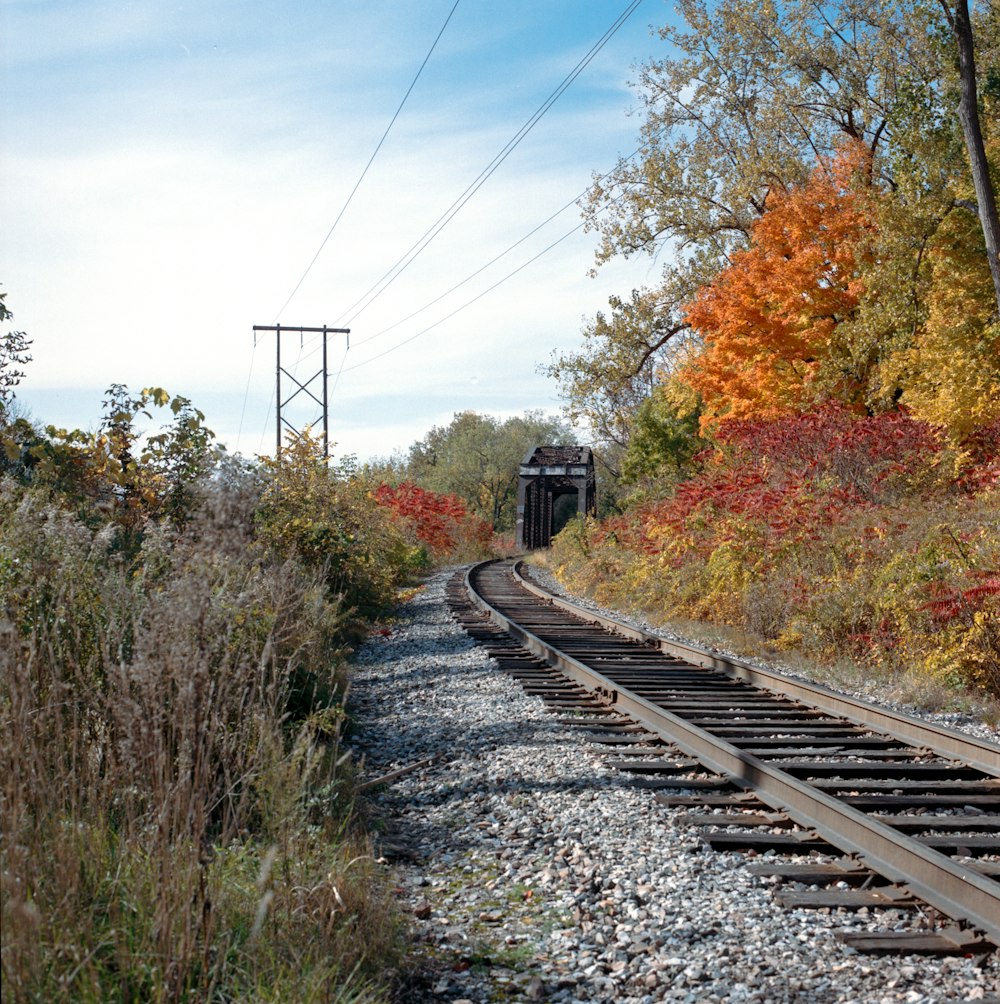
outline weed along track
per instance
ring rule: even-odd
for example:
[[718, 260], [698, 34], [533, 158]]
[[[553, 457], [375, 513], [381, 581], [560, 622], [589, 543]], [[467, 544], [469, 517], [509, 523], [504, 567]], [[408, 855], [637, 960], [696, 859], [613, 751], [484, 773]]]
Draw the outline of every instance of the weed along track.
[[693, 648], [664, 641], [577, 608], [523, 578], [513, 561], [483, 563], [451, 581], [448, 598], [464, 627], [528, 693], [540, 696], [554, 715], [606, 750], [611, 765], [651, 790], [651, 805], [679, 810], [712, 849], [744, 851], [759, 859], [748, 867], [774, 884], [776, 900], [789, 909], [888, 911], [885, 931], [843, 933], [842, 940], [863, 953], [991, 954], [1000, 944], [1000, 746]]

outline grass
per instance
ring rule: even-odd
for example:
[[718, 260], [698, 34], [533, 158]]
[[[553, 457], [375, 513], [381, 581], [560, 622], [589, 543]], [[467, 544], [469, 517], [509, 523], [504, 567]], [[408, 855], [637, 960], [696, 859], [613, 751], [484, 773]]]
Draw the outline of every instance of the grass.
[[343, 676], [342, 612], [318, 572], [261, 552], [253, 540], [254, 495], [237, 486], [207, 488], [202, 509], [184, 529], [149, 528], [137, 560], [125, 560], [110, 529], [65, 511], [46, 496], [5, 483], [0, 488], [0, 583], [6, 614], [0, 623], [0, 753], [2, 977], [4, 1001], [87, 1002], [287, 1001], [375, 1004], [386, 999], [388, 974], [401, 954], [402, 932], [384, 873], [354, 812], [350, 773], [341, 755]]

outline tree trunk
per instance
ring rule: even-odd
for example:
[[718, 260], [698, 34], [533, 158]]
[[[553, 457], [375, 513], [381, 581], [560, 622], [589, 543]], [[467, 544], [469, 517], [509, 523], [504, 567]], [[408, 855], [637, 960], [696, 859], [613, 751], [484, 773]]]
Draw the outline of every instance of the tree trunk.
[[960, 77], [960, 98], [958, 111], [970, 163], [979, 216], [984, 235], [988, 259], [994, 286], [998, 312], [1000, 310], [1000, 224], [995, 193], [991, 182], [978, 113], [977, 90], [973, 35], [967, 0], [955, 0], [952, 10], [946, 0], [940, 0], [957, 42]]

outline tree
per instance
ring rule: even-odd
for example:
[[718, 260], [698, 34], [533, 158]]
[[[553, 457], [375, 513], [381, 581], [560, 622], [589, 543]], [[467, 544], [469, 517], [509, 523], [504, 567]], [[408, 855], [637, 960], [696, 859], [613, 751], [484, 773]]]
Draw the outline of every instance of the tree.
[[[956, 43], [959, 69], [960, 91], [958, 114], [968, 154], [976, 197], [978, 214], [983, 233], [994, 289], [997, 310], [1000, 314], [1000, 219], [980, 122], [973, 29], [966, 0], [957, 0], [953, 3], [939, 1]], [[1000, 26], [1000, 19], [993, 8], [989, 17], [993, 32]]]
[[611, 472], [616, 478], [620, 473], [619, 465], [609, 458], [622, 455], [629, 446], [639, 408], [649, 395], [657, 374], [676, 345], [674, 339], [688, 327], [686, 322], [671, 316], [668, 308], [664, 310], [655, 291], [634, 289], [629, 302], [612, 296], [610, 317], [598, 312], [594, 321], [584, 329], [584, 346], [582, 350], [554, 357], [544, 371], [560, 383], [568, 419], [574, 423], [584, 422], [601, 444], [617, 448], [603, 451], [605, 461], [611, 463]]
[[[704, 400], [703, 424], [707, 429], [727, 414], [778, 414], [830, 398], [854, 402], [873, 414], [909, 403], [929, 419], [950, 414], [950, 431], [961, 433], [954, 418], [980, 392], [991, 391], [997, 305], [983, 313], [978, 260], [995, 277], [990, 239], [968, 243], [955, 277], [947, 274], [954, 234], [965, 229], [958, 215], [982, 217], [989, 202], [989, 157], [996, 148], [996, 103], [1000, 95], [1000, 48], [996, 5], [969, 20], [966, 2], [862, 0], [765, 2], [680, 0], [681, 26], [660, 31], [673, 53], [644, 67], [638, 81], [643, 114], [641, 157], [625, 159], [594, 185], [582, 209], [589, 227], [600, 235], [597, 263], [641, 253], [666, 257], [661, 283], [623, 303], [613, 300], [610, 320], [601, 315], [584, 331], [584, 349], [556, 359], [548, 372], [561, 381], [570, 414], [583, 416], [618, 442], [628, 442], [658, 366], [674, 369], [701, 337], [711, 342], [688, 373]], [[828, 163], [844, 144], [867, 151], [867, 178], [857, 178], [855, 208], [826, 212], [823, 227], [842, 228], [837, 241], [824, 229], [812, 241], [765, 233], [793, 205], [788, 200], [808, 188], [815, 163]], [[797, 316], [774, 279], [780, 267], [792, 287], [815, 302]], [[974, 128], [981, 127], [982, 157], [962, 153]], [[819, 226], [817, 208], [802, 203], [800, 217]], [[751, 273], [771, 269], [758, 298]], [[976, 309], [953, 314], [964, 296]], [[980, 406], [969, 413], [984, 421], [991, 409]], [[849, 218], [863, 203], [869, 219]], [[951, 109], [962, 107], [961, 130]], [[697, 332], [684, 326], [700, 315]], [[810, 287], [809, 268], [820, 278]]]
[[436, 493], [404, 481], [398, 484], [380, 483], [372, 494], [377, 504], [390, 510], [407, 539], [423, 551], [419, 557], [423, 565], [427, 560], [427, 555], [438, 560], [449, 557], [454, 561], [470, 556], [478, 557], [488, 554], [493, 529], [484, 521], [469, 514], [463, 501], [455, 496]]
[[191, 518], [195, 504], [194, 487], [207, 472], [216, 467], [225, 448], [215, 442], [215, 433], [204, 424], [205, 414], [183, 395], [175, 395], [168, 403], [174, 418], [168, 427], [147, 439], [147, 460], [159, 473], [164, 481], [163, 505], [166, 512], [175, 523], [182, 524]]
[[639, 160], [621, 160], [605, 181], [593, 185], [583, 209], [590, 228], [600, 233], [599, 263], [616, 256], [667, 250], [682, 263], [667, 267], [668, 285], [683, 297], [707, 279], [734, 250], [746, 245], [754, 222], [763, 212], [769, 195], [806, 180], [817, 159], [831, 156], [843, 138], [865, 144], [873, 158], [886, 142], [889, 116], [902, 70], [927, 75], [898, 46], [897, 24], [915, 3], [796, 0], [786, 3], [722, 0], [710, 8], [699, 0], [681, 0], [678, 6], [686, 28], [662, 28], [660, 35], [678, 54], [645, 66], [638, 80], [645, 116], [641, 131], [645, 151]]
[[[121, 524], [139, 531], [151, 516], [165, 514], [180, 525], [190, 519], [197, 504], [195, 486], [202, 476], [216, 466], [223, 448], [214, 443], [214, 433], [204, 425], [205, 416], [184, 395], [173, 396], [160, 387], [143, 388], [136, 396], [123, 384], [112, 384], [102, 405], [105, 409], [100, 431], [88, 445], [96, 468], [106, 482], [105, 490], [113, 493]], [[175, 418], [165, 429], [147, 436], [137, 423], [140, 418], [151, 419], [150, 406], [170, 408]]]
[[700, 406], [697, 396], [675, 377], [663, 384], [658, 385], [640, 406], [636, 415], [635, 428], [622, 462], [622, 480], [643, 490], [656, 492], [673, 485], [689, 473], [692, 459], [707, 444], [698, 435]]
[[[725, 418], [769, 418], [804, 411], [817, 402], [816, 374], [836, 337], [837, 327], [851, 316], [859, 304], [859, 249], [872, 221], [866, 198], [855, 190], [860, 177], [863, 190], [870, 175], [870, 152], [860, 142], [842, 147], [836, 157], [819, 165], [808, 182], [771, 195], [766, 212], [753, 224], [749, 248], [732, 253], [731, 264], [698, 292], [685, 312], [688, 322], [703, 337], [704, 347], [683, 370], [680, 378], [703, 398], [702, 429], [713, 429]], [[855, 373], [838, 388], [838, 396], [849, 401], [857, 399], [863, 374]]]
[[[903, 25], [909, 32], [902, 45], [922, 69], [920, 75], [907, 72], [899, 81], [888, 128], [892, 139], [880, 166], [885, 182], [873, 204], [874, 223], [861, 264], [861, 297], [856, 313], [841, 329], [835, 346], [843, 358], [830, 358], [820, 380], [829, 384], [846, 365], [869, 361], [865, 405], [872, 412], [904, 405], [914, 415], [943, 428], [957, 441], [990, 422], [997, 414], [997, 388], [1000, 383], [997, 300], [966, 143], [953, 109], [961, 102], [962, 85], [952, 29], [944, 21], [937, 0], [929, 0]], [[979, 93], [981, 131], [987, 159], [1000, 164], [1000, 35], [996, 4], [976, 24], [976, 66], [984, 84]]]
[[445, 427], [435, 427], [411, 447], [406, 471], [407, 479], [426, 489], [443, 494], [453, 494], [464, 500], [470, 511], [485, 519], [498, 532], [509, 532], [515, 527], [517, 481], [519, 464], [529, 450], [538, 445], [564, 445], [572, 440], [569, 431], [560, 420], [537, 411], [504, 420], [470, 411], [455, 414], [451, 423]]
[[345, 618], [344, 633], [359, 636], [366, 628], [365, 619], [381, 615], [394, 598], [394, 590], [404, 572], [406, 544], [389, 511], [376, 503], [369, 483], [349, 468], [327, 464], [322, 442], [306, 430], [301, 436], [290, 433], [278, 458], [261, 458], [260, 467], [266, 483], [256, 514], [256, 536], [266, 553], [281, 560], [294, 556], [306, 566], [321, 570], [330, 596], [339, 598]]
[[[214, 443], [214, 433], [204, 425], [204, 415], [183, 396], [172, 397], [162, 388], [151, 387], [134, 394], [123, 384], [112, 384], [105, 393], [103, 418], [97, 432], [47, 426], [41, 432], [22, 420], [4, 430], [3, 442], [7, 455], [6, 469], [20, 482], [46, 487], [85, 511], [98, 512], [118, 529], [117, 548], [124, 553], [137, 552], [147, 525], [166, 517], [179, 526], [189, 522], [204, 500], [204, 482], [217, 471], [224, 449]], [[152, 419], [151, 408], [169, 406], [175, 419], [160, 430], [143, 429], [142, 419]]]
[[631, 301], [612, 299], [610, 318], [600, 314], [584, 331], [584, 349], [555, 358], [547, 372], [560, 381], [570, 417], [586, 419], [599, 437], [625, 448], [656, 372], [688, 352], [691, 340], [684, 308], [750, 241], [754, 225], [777, 196], [806, 181], [818, 157], [830, 157], [844, 139], [866, 146], [873, 158], [888, 143], [890, 115], [903, 71], [924, 81], [933, 73], [922, 51], [913, 56], [900, 44], [903, 20], [922, 0], [897, 4], [848, 0], [834, 5], [808, 0], [784, 3], [725, 0], [710, 6], [700, 0], [681, 0], [678, 8], [685, 24], [659, 32], [673, 54], [643, 67], [637, 84], [643, 113], [641, 157], [620, 160], [612, 171], [595, 181], [582, 207], [588, 228], [600, 234], [596, 264], [641, 253], [667, 256], [659, 284], [632, 294]]
[[926, 318], [912, 342], [899, 358], [906, 375], [900, 400], [915, 416], [947, 430], [954, 440], [960, 440], [1000, 419], [1000, 323], [996, 319], [996, 305], [990, 271], [986, 264], [982, 232], [973, 214], [955, 211], [946, 218], [927, 245], [927, 267]]
[[[14, 389], [26, 373], [20, 368], [32, 360], [29, 349], [32, 342], [23, 331], [9, 330], [0, 335], [0, 422], [4, 422], [14, 397]], [[0, 293], [0, 325], [13, 319], [13, 315], [5, 303], [6, 293]]]

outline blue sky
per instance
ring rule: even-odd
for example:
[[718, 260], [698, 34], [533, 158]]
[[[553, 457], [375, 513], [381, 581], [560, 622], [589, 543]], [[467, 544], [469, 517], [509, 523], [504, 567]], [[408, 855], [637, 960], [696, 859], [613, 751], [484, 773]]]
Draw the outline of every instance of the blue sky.
[[[560, 408], [556, 385], [536, 371], [553, 353], [578, 346], [582, 323], [617, 294], [652, 281], [661, 266], [644, 259], [612, 264], [590, 279], [596, 236], [579, 232], [465, 309], [461, 307], [577, 226], [580, 213], [573, 207], [456, 291], [404, 321], [530, 232], [637, 145], [636, 95], [628, 86], [640, 64], [665, 53], [650, 29], [672, 15], [662, 0], [646, 0], [434, 241], [364, 310], [350, 309], [447, 211], [627, 7], [627, 0], [462, 0], [337, 228], [293, 297], [285, 304], [343, 207], [455, 1], [270, 3], [216, 0], [179, 4], [147, 0], [0, 0], [4, 140], [0, 161], [0, 279], [17, 326], [34, 338], [34, 359], [18, 395], [39, 421], [90, 429], [98, 422], [102, 390], [110, 384], [157, 385], [192, 398], [226, 446], [249, 455], [274, 449], [274, 339], [265, 334], [254, 349], [253, 324], [350, 326], [350, 349], [342, 335], [330, 338], [331, 432], [336, 454], [386, 455], [467, 408], [499, 415]], [[286, 339], [283, 362], [305, 379], [319, 368], [315, 342]]]

